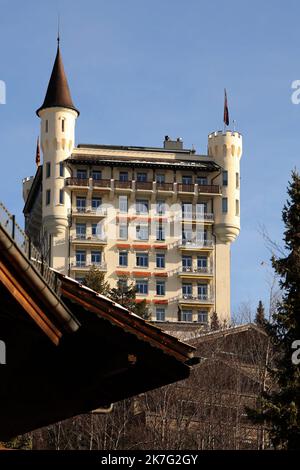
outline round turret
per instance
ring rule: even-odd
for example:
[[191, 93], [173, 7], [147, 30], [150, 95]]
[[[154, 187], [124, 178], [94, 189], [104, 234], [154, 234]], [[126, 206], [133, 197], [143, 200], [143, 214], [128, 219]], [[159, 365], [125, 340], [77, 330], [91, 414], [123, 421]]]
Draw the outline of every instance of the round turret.
[[221, 173], [214, 182], [220, 185], [221, 189], [222, 197], [215, 199], [214, 204], [215, 221], [214, 230], [218, 240], [222, 243], [230, 243], [234, 241], [240, 232], [240, 160], [242, 153], [242, 136], [239, 132], [225, 131], [225, 132], [220, 131], [209, 134], [208, 139], [208, 156], [212, 158], [216, 163], [220, 165], [222, 169]]
[[46, 95], [43, 104], [37, 111], [37, 113], [41, 120], [41, 146], [43, 154], [43, 224], [46, 230], [49, 234], [56, 235], [63, 233], [68, 225], [68, 212], [71, 206], [70, 195], [64, 189], [64, 182], [66, 177], [71, 176], [67, 167], [63, 163], [71, 154], [74, 147], [76, 118], [80, 114], [73, 104], [63, 65], [59, 47], [58, 47], [54, 64]]

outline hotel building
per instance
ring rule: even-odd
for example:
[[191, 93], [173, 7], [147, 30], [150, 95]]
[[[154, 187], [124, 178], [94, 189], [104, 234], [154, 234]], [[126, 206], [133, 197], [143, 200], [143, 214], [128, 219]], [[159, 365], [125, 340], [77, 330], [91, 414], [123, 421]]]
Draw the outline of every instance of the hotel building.
[[75, 144], [75, 127], [79, 112], [73, 104], [58, 46], [55, 62], [43, 104], [37, 111], [41, 126], [40, 139], [43, 158], [37, 169], [36, 176], [23, 179], [24, 210], [26, 231], [34, 243], [38, 245], [53, 268], [82, 282], [92, 264], [103, 271], [111, 287], [115, 287], [118, 281], [124, 283], [133, 282], [137, 289], [137, 299], [146, 299], [152, 321], [175, 321], [208, 323], [214, 310], [221, 321], [230, 320], [230, 247], [240, 231], [240, 160], [242, 153], [242, 136], [238, 131], [221, 131], [209, 133], [207, 154], [199, 154], [193, 149], [185, 148], [181, 138], [173, 139], [166, 135], [162, 148], [109, 145]]

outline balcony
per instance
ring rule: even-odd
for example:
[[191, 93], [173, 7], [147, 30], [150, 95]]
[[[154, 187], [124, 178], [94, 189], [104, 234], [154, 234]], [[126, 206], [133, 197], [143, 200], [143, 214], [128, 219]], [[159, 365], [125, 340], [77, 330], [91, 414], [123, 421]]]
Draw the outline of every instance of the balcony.
[[182, 240], [178, 242], [178, 247], [181, 249], [188, 249], [186, 250], [194, 249], [198, 250], [203, 249], [212, 249], [213, 247], [213, 240], [203, 240], [199, 239], [201, 240]]
[[98, 209], [93, 209], [80, 207], [76, 207], [72, 209], [72, 214], [75, 215], [85, 216], [100, 217], [105, 217], [107, 214], [107, 210], [100, 207], [96, 208]]
[[93, 179], [92, 182], [93, 187], [96, 189], [110, 189], [111, 185], [111, 180], [109, 179]]
[[182, 213], [182, 220], [185, 221], [191, 221], [200, 222], [213, 223], [214, 221], [214, 214], [212, 213], [203, 212], [194, 214], [188, 213]]
[[115, 189], [123, 189], [132, 190], [132, 181], [124, 181], [116, 180], [115, 179], [114, 184]]
[[71, 236], [70, 239], [72, 244], [91, 244], [96, 245], [94, 244], [101, 245], [106, 245], [107, 243], [107, 238], [104, 236], [94, 236], [78, 235], [74, 235], [76, 236]]
[[182, 304], [196, 304], [194, 305], [201, 304], [213, 304], [214, 302], [212, 295], [206, 294], [201, 294], [197, 296], [195, 296], [188, 294], [183, 294], [183, 295], [179, 297], [179, 303]]
[[156, 188], [158, 192], [172, 192], [174, 191], [174, 187], [173, 183], [157, 182], [156, 183]]
[[101, 271], [107, 271], [107, 264], [102, 262], [86, 263], [88, 262], [82, 261], [77, 261], [73, 263], [71, 263], [71, 269], [74, 270], [87, 271], [93, 266], [94, 266]]
[[209, 185], [191, 184], [187, 184], [179, 183], [178, 182], [177, 187], [179, 193], [188, 193], [209, 194], [220, 194], [220, 187], [217, 185]]
[[191, 277], [193, 278], [211, 276], [213, 275], [213, 268], [211, 267], [200, 267], [196, 268], [192, 267], [181, 267], [177, 272], [179, 276], [186, 277]]
[[136, 181], [135, 185], [136, 189], [136, 190], [145, 191], [152, 191], [153, 189], [153, 184], [152, 182], [140, 181]]
[[65, 181], [66, 186], [84, 187], [88, 187], [89, 185], [89, 179], [78, 178], [70, 177], [68, 178], [66, 178]]

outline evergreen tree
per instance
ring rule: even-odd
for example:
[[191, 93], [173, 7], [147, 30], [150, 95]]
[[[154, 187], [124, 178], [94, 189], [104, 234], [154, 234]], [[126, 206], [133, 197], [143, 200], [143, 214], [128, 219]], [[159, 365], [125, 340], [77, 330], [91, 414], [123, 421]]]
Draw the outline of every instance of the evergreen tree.
[[265, 322], [266, 328], [272, 344], [277, 355], [270, 371], [271, 376], [276, 380], [276, 389], [263, 394], [260, 409], [255, 411], [248, 410], [249, 415], [256, 422], [266, 423], [270, 429], [270, 437], [275, 448], [286, 449], [300, 449], [300, 365], [292, 362], [293, 342], [300, 339], [300, 175], [294, 170], [288, 189], [289, 198], [282, 212], [282, 216], [285, 227], [284, 238], [286, 253], [282, 258], [272, 258], [273, 267], [280, 278], [280, 285], [282, 292], [282, 299], [277, 306], [271, 322]]
[[255, 322], [256, 324], [261, 326], [264, 325], [265, 317], [265, 313], [263, 304], [261, 300], [260, 300], [258, 305], [256, 313]]
[[110, 287], [107, 281], [105, 281], [105, 274], [101, 271], [94, 265], [92, 265], [87, 274], [85, 278], [83, 283], [88, 287], [93, 290], [103, 295], [108, 295], [110, 291]]
[[118, 281], [117, 287], [111, 289], [109, 293], [109, 297], [113, 300], [126, 308], [137, 315], [147, 320], [150, 316], [147, 306], [146, 300], [144, 299], [140, 302], [137, 301], [136, 296], [136, 288], [133, 284], [127, 285], [122, 282]]
[[211, 325], [210, 323], [211, 330], [218, 330], [220, 329], [220, 325], [218, 317], [217, 312], [213, 312], [212, 316], [211, 317]]

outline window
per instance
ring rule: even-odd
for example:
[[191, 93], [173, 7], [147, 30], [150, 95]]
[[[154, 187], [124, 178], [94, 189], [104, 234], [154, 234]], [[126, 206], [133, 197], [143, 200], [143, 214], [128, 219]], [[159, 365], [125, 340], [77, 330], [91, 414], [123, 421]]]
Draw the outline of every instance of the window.
[[76, 197], [76, 207], [78, 212], [85, 212], [86, 208], [86, 198], [84, 197]]
[[128, 266], [128, 252], [126, 251], [120, 251], [119, 254], [119, 266]]
[[59, 204], [63, 205], [64, 203], [64, 191], [65, 190], [61, 189], [59, 191]]
[[156, 321], [165, 321], [165, 308], [156, 308]]
[[148, 267], [149, 262], [148, 261], [148, 253], [136, 253], [136, 266], [141, 267]]
[[51, 196], [51, 192], [50, 190], [46, 190], [46, 205], [49, 205], [50, 204]]
[[236, 172], [236, 189], [240, 188], [239, 187], [239, 174], [240, 173]]
[[207, 323], [208, 321], [208, 312], [204, 310], [205, 311], [200, 311], [202, 310], [198, 311], [198, 322], [201, 323]]
[[183, 310], [181, 316], [181, 320], [184, 321], [191, 322], [192, 320], [192, 310]]
[[47, 119], [45, 122], [45, 132], [48, 133], [49, 125], [49, 123]]
[[76, 266], [80, 267], [84, 267], [86, 264], [86, 252], [81, 250], [77, 250], [76, 253]]
[[79, 223], [77, 224], [76, 225], [76, 238], [81, 239], [85, 239], [86, 237], [86, 224]]
[[184, 219], [188, 219], [190, 220], [192, 219], [193, 207], [192, 203], [184, 202], [182, 204], [182, 216]]
[[128, 172], [121, 171], [119, 174], [119, 180], [123, 182], [127, 182], [128, 180]]
[[165, 294], [165, 281], [157, 281], [156, 284], [156, 295], [159, 295], [164, 296]]
[[91, 263], [95, 265], [101, 265], [102, 255], [101, 251], [91, 251]]
[[85, 278], [86, 277], [79, 276], [75, 276], [75, 279], [78, 283], [83, 284], [84, 284]]
[[137, 280], [136, 283], [136, 290], [138, 294], [141, 294], [148, 295], [148, 280]]
[[208, 288], [207, 284], [198, 284], [197, 288], [198, 292], [198, 298], [201, 300], [207, 300], [208, 298]]
[[143, 173], [139, 172], [137, 174], [137, 181], [140, 182], [147, 182], [147, 173]]
[[78, 169], [77, 172], [77, 178], [80, 179], [87, 179], [87, 170]]
[[128, 211], [128, 200], [127, 196], [119, 196], [119, 211], [122, 213], [127, 213]]
[[46, 178], [49, 178], [51, 175], [51, 166], [50, 162], [46, 162]]
[[202, 218], [200, 217], [207, 213], [207, 204], [206, 202], [196, 203], [196, 212], [197, 218]]
[[149, 204], [147, 200], [136, 200], [136, 213], [139, 214], [148, 214], [149, 208]]
[[59, 175], [60, 177], [64, 177], [64, 164], [65, 163], [61, 162], [59, 164]]
[[182, 258], [182, 265], [183, 271], [190, 272], [192, 271], [192, 256], [188, 256], [184, 255]]
[[182, 237], [183, 243], [189, 243], [193, 242], [193, 232], [191, 228], [188, 228], [184, 227], [182, 231]]
[[62, 119], [61, 123], [62, 125], [62, 132], [66, 131], [65, 130], [65, 119]]
[[97, 236], [97, 223], [92, 223], [92, 236]]
[[137, 225], [136, 228], [136, 239], [139, 240], [148, 240], [149, 238], [149, 229], [148, 224], [143, 224], [141, 225]]
[[206, 256], [198, 256], [197, 259], [197, 269], [200, 270], [204, 270], [206, 269], [208, 264], [207, 261], [208, 261]]
[[156, 227], [156, 240], [159, 241], [164, 241], [165, 239], [165, 226], [159, 223]]
[[192, 296], [192, 284], [190, 283], [184, 283], [182, 286], [182, 294], [184, 298], [191, 298]]
[[102, 203], [102, 199], [100, 198], [93, 197], [91, 202], [92, 204], [92, 210], [96, 210], [100, 207]]
[[192, 184], [192, 176], [188, 175], [184, 175], [183, 177], [182, 175], [182, 184], [188, 185]]
[[197, 242], [199, 242], [205, 244], [205, 243], [208, 239], [208, 234], [207, 230], [204, 230], [200, 228], [198, 228], [196, 232], [196, 238]]
[[222, 198], [222, 211], [223, 213], [227, 213], [228, 211], [228, 199], [226, 198]]
[[128, 227], [127, 223], [120, 223], [119, 228], [119, 238], [122, 239], [127, 239], [128, 237]]
[[239, 216], [240, 214], [239, 201], [237, 198], [235, 202], [236, 208], [236, 216]]
[[157, 174], [156, 177], [156, 182], [161, 183], [165, 183], [165, 175], [163, 174]]
[[227, 186], [228, 184], [228, 171], [224, 170], [223, 169], [222, 176], [222, 182], [223, 186]]
[[199, 176], [197, 176], [196, 181], [198, 185], [207, 185], [207, 177]]
[[165, 254], [163, 253], [157, 253], [156, 256], [156, 267], [159, 268], [165, 268]]
[[166, 205], [164, 200], [158, 200], [156, 204], [156, 213], [159, 215], [164, 215], [166, 212]]
[[97, 170], [93, 170], [92, 173], [92, 179], [95, 180], [101, 180], [102, 178], [102, 172]]

